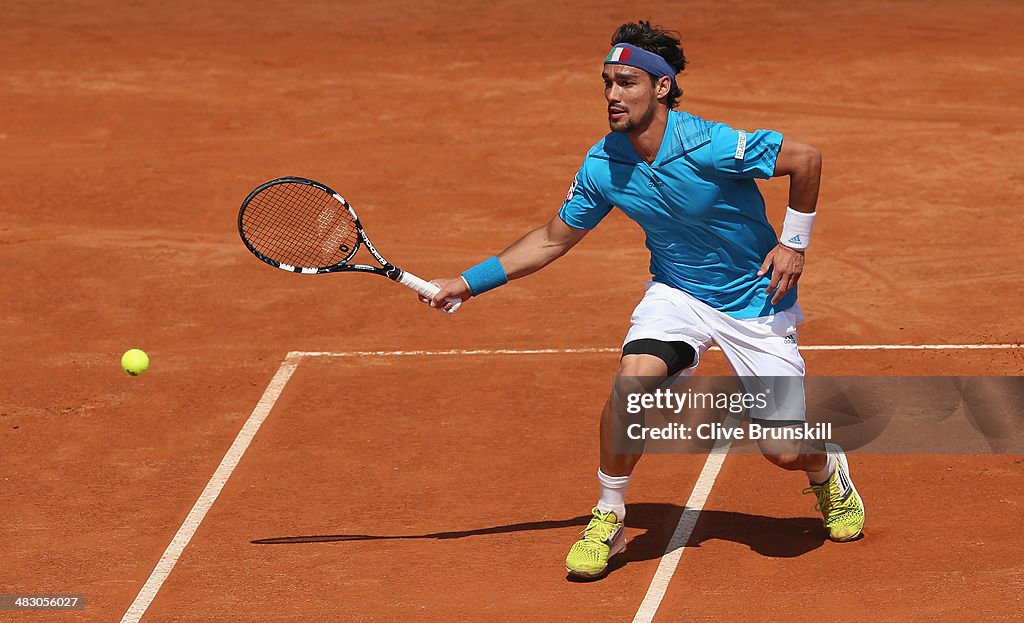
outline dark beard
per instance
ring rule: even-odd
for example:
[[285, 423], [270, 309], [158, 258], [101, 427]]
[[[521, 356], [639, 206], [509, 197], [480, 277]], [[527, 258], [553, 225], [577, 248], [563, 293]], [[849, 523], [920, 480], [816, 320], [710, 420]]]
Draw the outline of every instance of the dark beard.
[[630, 131], [637, 127], [642, 127], [647, 124], [649, 124], [654, 115], [654, 109], [650, 108], [642, 119], [637, 119], [636, 117], [628, 116], [626, 120], [617, 128], [611, 124], [613, 123], [609, 118], [609, 126], [612, 131], [618, 133], [625, 133]]
[[629, 131], [634, 128], [636, 124], [634, 120], [630, 118], [627, 118], [624, 123], [616, 127], [610, 119], [609, 122], [609, 126], [612, 132], [624, 133]]

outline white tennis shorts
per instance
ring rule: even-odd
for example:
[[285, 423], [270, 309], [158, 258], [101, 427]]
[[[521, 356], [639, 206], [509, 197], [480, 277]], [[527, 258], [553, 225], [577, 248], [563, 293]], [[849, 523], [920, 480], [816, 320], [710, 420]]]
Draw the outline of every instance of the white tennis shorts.
[[633, 312], [631, 319], [631, 325], [623, 344], [640, 339], [654, 339], [664, 341], [682, 341], [692, 346], [698, 354], [694, 364], [679, 373], [683, 376], [691, 375], [699, 363], [700, 357], [714, 342], [720, 347], [737, 375], [743, 377], [805, 376], [805, 365], [797, 344], [797, 327], [804, 319], [798, 304], [770, 316], [746, 319], [736, 319], [711, 307], [680, 290], [664, 284], [651, 281], [648, 285], [644, 296]]

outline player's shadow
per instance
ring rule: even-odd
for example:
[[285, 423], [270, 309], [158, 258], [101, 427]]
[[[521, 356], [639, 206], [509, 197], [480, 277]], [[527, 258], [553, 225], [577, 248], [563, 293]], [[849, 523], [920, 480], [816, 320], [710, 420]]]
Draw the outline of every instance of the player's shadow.
[[[705, 542], [719, 540], [742, 544], [761, 556], [776, 558], [788, 558], [800, 556], [821, 547], [828, 539], [820, 518], [798, 517], [780, 518], [729, 511], [702, 510], [685, 547], [699, 547]], [[676, 505], [650, 503], [629, 505], [627, 509], [627, 527], [645, 530], [629, 539], [625, 552], [612, 558], [609, 566], [610, 572], [632, 562], [655, 559], [679, 548], [680, 544], [671, 544], [672, 537], [684, 509]]]
[[[820, 547], [827, 539], [820, 519], [811, 517], [779, 518], [727, 511], [705, 510], [700, 513], [686, 547], [700, 547], [705, 541], [724, 540], [743, 544], [762, 556], [788, 558], [802, 555]], [[630, 538], [625, 551], [612, 559], [610, 569], [614, 570], [632, 562], [656, 559], [664, 555], [684, 509], [679, 505], [663, 503], [640, 503], [627, 505], [627, 534], [643, 530]], [[274, 537], [251, 540], [252, 544], [267, 545], [329, 543], [359, 541], [429, 539], [454, 539], [526, 531], [572, 528], [582, 529], [591, 517], [587, 515], [565, 519], [527, 522], [471, 529], [406, 535], [336, 534]], [[670, 550], [678, 549], [679, 544], [674, 544]]]

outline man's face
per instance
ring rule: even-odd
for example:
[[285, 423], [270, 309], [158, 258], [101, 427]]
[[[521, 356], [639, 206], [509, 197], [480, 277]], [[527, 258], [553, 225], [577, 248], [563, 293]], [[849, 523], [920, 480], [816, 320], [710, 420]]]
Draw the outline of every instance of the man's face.
[[615, 132], [627, 132], [637, 127], [643, 128], [649, 123], [658, 104], [656, 89], [648, 73], [640, 69], [628, 66], [613, 64], [606, 64], [602, 75], [605, 87], [604, 91], [608, 107], [608, 114], [610, 129]]

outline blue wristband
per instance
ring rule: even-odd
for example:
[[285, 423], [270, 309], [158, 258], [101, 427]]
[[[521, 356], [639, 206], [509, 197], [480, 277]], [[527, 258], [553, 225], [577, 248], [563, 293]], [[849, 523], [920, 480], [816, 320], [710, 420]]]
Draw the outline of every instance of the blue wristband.
[[508, 278], [499, 260], [496, 256], [492, 257], [469, 269], [463, 272], [462, 276], [475, 296], [508, 283]]

